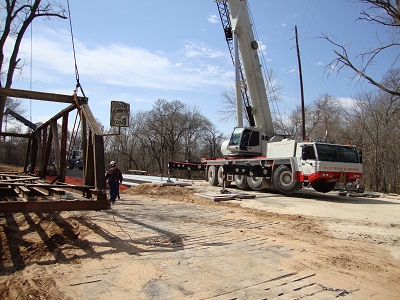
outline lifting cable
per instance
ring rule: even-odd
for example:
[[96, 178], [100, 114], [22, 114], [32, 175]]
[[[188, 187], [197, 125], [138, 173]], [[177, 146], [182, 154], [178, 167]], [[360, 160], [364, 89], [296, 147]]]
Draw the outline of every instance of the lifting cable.
[[72, 25], [71, 12], [70, 7], [69, 0], [67, 0], [68, 12], [70, 29], [72, 45], [73, 50], [74, 62], [75, 71], [76, 83], [76, 87], [75, 91], [77, 91], [78, 87], [81, 91], [83, 96], [86, 98], [86, 97], [83, 90], [79, 80], [79, 73], [77, 63], [75, 47], [73, 32]]
[[[83, 97], [85, 97], [86, 98], [83, 90], [79, 80], [79, 73], [77, 63], [76, 53], [74, 40], [72, 22], [69, 0], [67, 0], [68, 12], [69, 21], [71, 38], [72, 44], [73, 53], [76, 83], [76, 87], [74, 91], [76, 94], [79, 87], [80, 91], [81, 90]], [[80, 126], [81, 121], [79, 118], [79, 122], [77, 128], [76, 127], [76, 123], [78, 116], [78, 111], [75, 117], [74, 125], [71, 136], [69, 146], [68, 153], [68, 157], [70, 156], [72, 147], [75, 146], [78, 131]]]
[[[72, 27], [71, 12], [69, 2], [69, 0], [67, 0], [68, 12], [69, 19], [70, 29], [72, 44], [74, 60], [75, 73], [76, 79], [76, 87], [75, 92], [77, 92], [78, 88], [79, 88], [84, 98], [86, 98], [85, 94], [79, 81], [79, 73], [77, 63], [75, 47], [73, 32]], [[74, 126], [71, 138], [70, 145], [68, 152], [70, 153], [72, 144], [75, 144], [76, 140], [76, 134], [74, 134], [76, 122], [78, 114], [78, 111], [75, 119]], [[112, 209], [114, 222], [119, 226], [122, 231], [128, 235], [131, 241], [132, 241], [132, 239], [128, 232], [125, 231], [118, 223], [115, 219], [115, 213], [114, 209]], [[77, 131], [80, 125], [81, 120], [79, 120]]]
[[[81, 90], [83, 97], [87, 98], [86, 97], [79, 81], [79, 73], [77, 63], [76, 55], [75, 46], [72, 27], [71, 13], [70, 10], [69, 0], [67, 0], [70, 29], [72, 43], [74, 59], [75, 70], [76, 82], [76, 87], [75, 92], [77, 92], [78, 88]], [[76, 122], [78, 114], [79, 113], [77, 113], [74, 124], [74, 126], [71, 138], [69, 150], [69, 154], [71, 149], [72, 144], [75, 144], [76, 140], [76, 137], [77, 133], [74, 134]], [[128, 235], [130, 240], [132, 241], [132, 239], [128, 232], [125, 231], [116, 220], [115, 217], [115, 211], [116, 210], [112, 209], [114, 222], [119, 226], [122, 231]], [[77, 131], [80, 125], [81, 120], [79, 120]]]

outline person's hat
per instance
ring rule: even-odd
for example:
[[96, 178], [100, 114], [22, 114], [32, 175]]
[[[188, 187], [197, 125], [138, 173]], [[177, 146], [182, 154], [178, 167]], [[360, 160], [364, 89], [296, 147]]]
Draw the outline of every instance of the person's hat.
[[110, 166], [115, 166], [116, 165], [115, 161], [111, 161], [110, 164]]

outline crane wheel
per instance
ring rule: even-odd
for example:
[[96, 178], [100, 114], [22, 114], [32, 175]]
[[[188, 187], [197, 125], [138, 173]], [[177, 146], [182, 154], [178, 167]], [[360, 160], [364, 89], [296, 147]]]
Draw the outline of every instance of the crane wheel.
[[285, 194], [290, 194], [295, 192], [302, 188], [302, 183], [298, 182], [293, 179], [293, 173], [291, 169], [287, 166], [285, 165], [280, 165], [275, 171], [273, 175], [274, 184], [276, 189], [281, 192]]
[[249, 189], [249, 186], [247, 182], [247, 177], [244, 175], [234, 175], [234, 181], [236, 185], [239, 189], [245, 190]]
[[214, 166], [209, 166], [207, 172], [207, 180], [211, 185], [216, 186], [218, 185], [218, 175], [217, 168]]
[[259, 191], [264, 189], [265, 187], [263, 183], [265, 178], [264, 177], [248, 176], [247, 179], [247, 183], [249, 187], [253, 190]]

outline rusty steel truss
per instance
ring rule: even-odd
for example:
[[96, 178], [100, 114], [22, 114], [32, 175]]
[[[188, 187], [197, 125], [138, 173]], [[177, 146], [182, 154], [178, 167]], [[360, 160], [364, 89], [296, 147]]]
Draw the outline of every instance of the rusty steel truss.
[[[0, 136], [24, 137], [29, 140], [25, 158], [23, 174], [10, 172], [0, 172], [0, 196], [20, 195], [25, 201], [0, 201], [0, 213], [13, 212], [57, 211], [74, 210], [98, 210], [111, 208], [106, 196], [106, 189], [104, 155], [104, 145], [102, 132], [89, 107], [87, 97], [78, 97], [75, 91], [72, 96], [6, 88], [0, 88], [0, 96], [36, 100], [57, 102], [69, 104], [66, 108], [38, 127], [31, 134], [20, 134], [0, 132]], [[69, 113], [75, 110], [79, 113], [81, 132], [82, 146], [84, 161], [84, 168], [83, 172], [84, 182], [83, 186], [65, 184], [65, 178], [67, 166], [67, 138]], [[57, 170], [57, 178], [50, 183], [44, 181], [51, 153], [54, 153]], [[82, 197], [67, 200], [61, 195], [65, 195], [65, 191], [72, 191], [81, 193]], [[57, 120], [61, 120], [61, 136], [60, 138], [57, 124]], [[39, 197], [32, 201], [33, 196], [43, 196], [43, 200]]]

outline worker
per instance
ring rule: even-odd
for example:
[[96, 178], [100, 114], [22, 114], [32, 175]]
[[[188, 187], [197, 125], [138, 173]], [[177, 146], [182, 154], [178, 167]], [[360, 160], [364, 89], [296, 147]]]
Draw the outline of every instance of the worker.
[[123, 179], [122, 172], [118, 169], [115, 161], [111, 161], [110, 163], [110, 167], [107, 171], [105, 175], [106, 177], [106, 181], [108, 180], [109, 187], [110, 191], [110, 201], [111, 201], [113, 205], [118, 195], [119, 198], [119, 184], [122, 183]]

